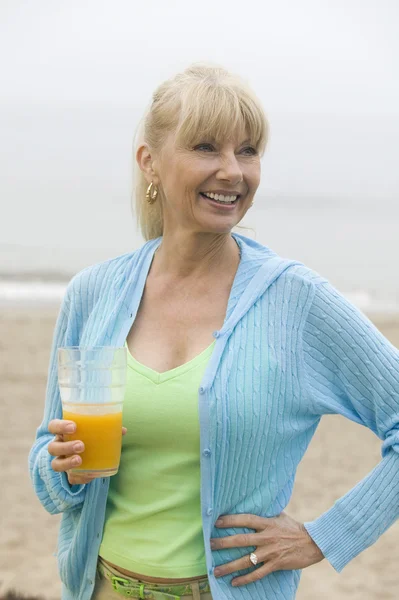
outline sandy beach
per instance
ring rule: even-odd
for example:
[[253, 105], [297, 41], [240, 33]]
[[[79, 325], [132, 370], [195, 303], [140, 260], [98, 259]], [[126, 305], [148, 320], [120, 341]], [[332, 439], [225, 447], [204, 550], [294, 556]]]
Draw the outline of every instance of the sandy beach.
[[[0, 460], [1, 464], [1, 511], [0, 595], [13, 588], [23, 593], [41, 596], [46, 600], [60, 599], [60, 584], [54, 554], [60, 517], [49, 515], [41, 506], [32, 489], [28, 474], [27, 457], [35, 436], [35, 431], [42, 418], [49, 356], [57, 309], [36, 309], [0, 310], [1, 402], [0, 406], [2, 427]], [[312, 520], [333, 505], [335, 500], [345, 493], [371, 470], [380, 461], [380, 440], [370, 431], [340, 417], [324, 417], [303, 461], [299, 468], [293, 497], [287, 509], [289, 514], [301, 521]], [[399, 598], [399, 573], [397, 564], [399, 531], [399, 521], [382, 536], [378, 542], [355, 559], [338, 575], [326, 560], [304, 571], [297, 596], [298, 600], [391, 600]], [[399, 316], [369, 316], [393, 345], [399, 347]]]

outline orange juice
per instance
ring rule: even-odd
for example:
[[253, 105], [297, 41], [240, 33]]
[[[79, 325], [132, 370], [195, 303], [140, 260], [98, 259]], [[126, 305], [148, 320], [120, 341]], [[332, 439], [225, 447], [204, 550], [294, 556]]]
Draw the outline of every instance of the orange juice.
[[[91, 412], [95, 414], [90, 414], [90, 407], [87, 407], [87, 412], [82, 412], [83, 406], [78, 407], [79, 412], [73, 412], [73, 407], [69, 405], [70, 410], [63, 409], [63, 419], [72, 421], [76, 423], [77, 428], [75, 433], [64, 435], [65, 441], [81, 440], [85, 446], [84, 452], [78, 454], [82, 459], [82, 463], [77, 467], [73, 468], [72, 471], [90, 471], [107, 476], [115, 474], [118, 469], [120, 460], [122, 439], [122, 411], [118, 412], [105, 412], [108, 408], [104, 406], [102, 412], [99, 411], [97, 405]], [[118, 410], [122, 407], [119, 403]]]

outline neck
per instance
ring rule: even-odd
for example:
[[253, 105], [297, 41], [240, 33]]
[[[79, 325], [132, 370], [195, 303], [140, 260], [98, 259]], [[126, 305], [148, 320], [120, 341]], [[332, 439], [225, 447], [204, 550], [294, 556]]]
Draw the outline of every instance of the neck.
[[178, 279], [190, 279], [230, 273], [237, 270], [239, 262], [239, 249], [231, 234], [208, 234], [202, 233], [198, 234], [178, 233], [174, 232], [173, 234], [164, 234], [160, 245], [156, 251], [151, 269], [153, 276], [166, 276]]

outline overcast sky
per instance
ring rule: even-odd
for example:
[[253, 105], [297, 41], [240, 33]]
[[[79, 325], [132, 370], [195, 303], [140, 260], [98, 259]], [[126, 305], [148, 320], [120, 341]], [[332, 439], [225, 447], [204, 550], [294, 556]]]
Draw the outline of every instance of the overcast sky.
[[67, 232], [74, 227], [74, 241], [79, 249], [93, 245], [127, 252], [132, 234], [132, 220], [129, 206], [132, 135], [156, 85], [196, 61], [210, 60], [226, 67], [246, 78], [263, 103], [271, 125], [271, 142], [264, 162], [260, 196], [263, 202], [284, 202], [294, 198], [340, 203], [349, 197], [355, 201], [397, 203], [399, 194], [398, 153], [399, 131], [399, 4], [397, 0], [303, 0], [247, 1], [203, 0], [199, 2], [163, 0], [154, 1], [44, 0], [28, 1], [0, 0], [0, 65], [1, 79], [0, 110], [0, 195], [4, 217], [0, 221], [0, 243], [53, 247], [71, 245]]

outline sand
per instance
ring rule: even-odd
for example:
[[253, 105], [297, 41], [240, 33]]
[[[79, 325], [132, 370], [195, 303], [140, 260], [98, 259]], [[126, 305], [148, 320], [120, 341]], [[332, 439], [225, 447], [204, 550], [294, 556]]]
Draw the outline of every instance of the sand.
[[[35, 435], [35, 431], [42, 418], [49, 354], [57, 310], [34, 308], [15, 311], [0, 309], [1, 402], [0, 406], [2, 427], [0, 461], [1, 516], [0, 595], [11, 589], [27, 594], [37, 594], [48, 600], [60, 598], [60, 584], [54, 555], [60, 516], [50, 516], [41, 506], [32, 489], [28, 474], [27, 457]], [[380, 460], [380, 442], [370, 431], [340, 417], [324, 417], [299, 468], [293, 497], [286, 511], [300, 521], [312, 520], [330, 507], [336, 499], [345, 493], [372, 469]], [[399, 571], [397, 562], [399, 537], [399, 521], [381, 537], [378, 542], [355, 559], [338, 575], [326, 560], [303, 571], [297, 600], [391, 600], [399, 598]], [[380, 316], [370, 316], [382, 333], [399, 348], [399, 317]]]

